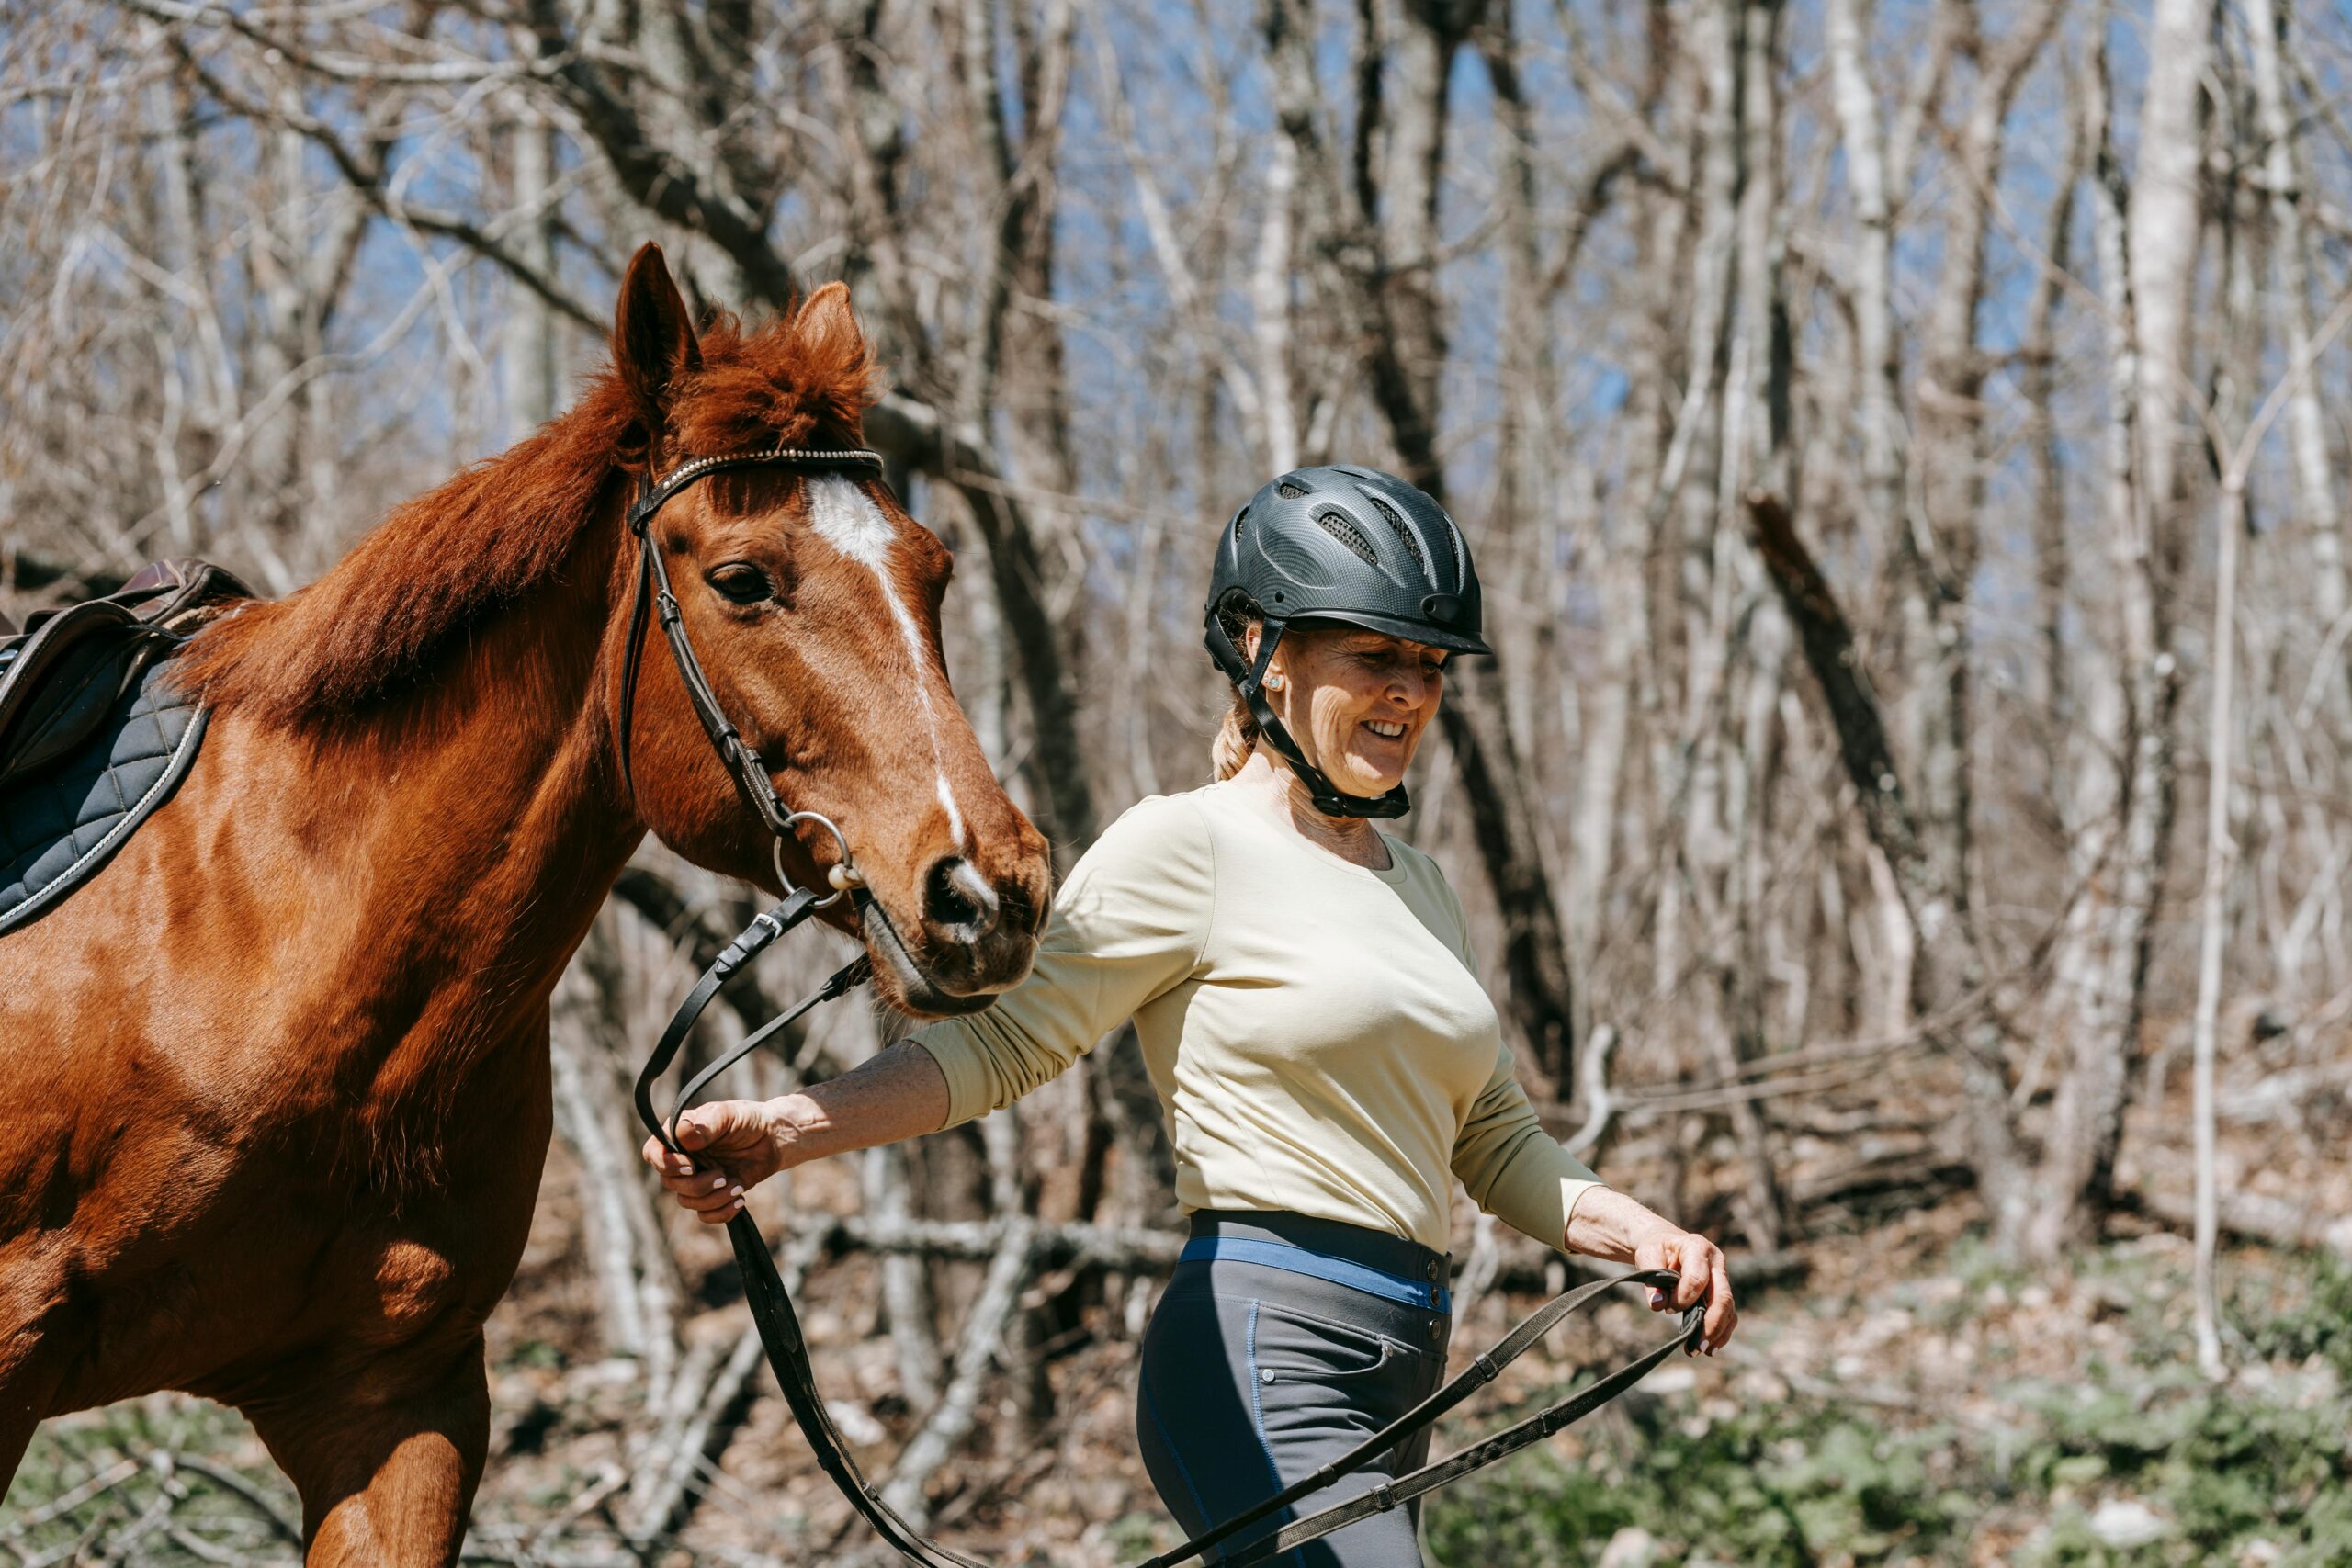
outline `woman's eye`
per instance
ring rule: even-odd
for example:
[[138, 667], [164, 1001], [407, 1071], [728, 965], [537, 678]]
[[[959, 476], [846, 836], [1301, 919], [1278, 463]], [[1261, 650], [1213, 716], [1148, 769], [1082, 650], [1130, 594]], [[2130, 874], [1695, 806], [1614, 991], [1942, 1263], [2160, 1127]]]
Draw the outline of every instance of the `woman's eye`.
[[773, 586], [767, 575], [758, 568], [741, 564], [719, 567], [707, 574], [707, 581], [724, 597], [735, 604], [748, 604], [772, 597]]

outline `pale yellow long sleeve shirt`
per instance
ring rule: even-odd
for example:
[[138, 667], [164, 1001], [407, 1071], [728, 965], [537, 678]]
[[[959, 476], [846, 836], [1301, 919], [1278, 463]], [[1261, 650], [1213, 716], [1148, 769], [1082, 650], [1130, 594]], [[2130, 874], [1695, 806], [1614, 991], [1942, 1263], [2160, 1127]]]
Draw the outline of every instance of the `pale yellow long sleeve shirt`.
[[1544, 1131], [1515, 1076], [1493, 1004], [1473, 975], [1459, 902], [1430, 857], [1389, 838], [1390, 870], [1363, 868], [1306, 841], [1228, 784], [1139, 802], [1097, 840], [1059, 890], [1032, 976], [981, 1013], [931, 1025], [912, 1037], [937, 1060], [950, 1089], [949, 1126], [1004, 1107], [1057, 1075], [1131, 1015], [1167, 1119], [1183, 1207], [1286, 1210], [1371, 1227], [1448, 1249], [1451, 1170], [1484, 1209], [1543, 1243], [1560, 1247], [1573, 1206], [1597, 1179]]

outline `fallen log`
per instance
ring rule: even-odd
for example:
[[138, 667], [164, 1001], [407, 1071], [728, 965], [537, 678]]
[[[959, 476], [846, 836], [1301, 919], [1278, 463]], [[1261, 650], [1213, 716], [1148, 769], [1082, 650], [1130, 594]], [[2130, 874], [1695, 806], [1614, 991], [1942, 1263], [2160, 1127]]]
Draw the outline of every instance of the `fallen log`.
[[[2352, 1215], [2327, 1215], [2304, 1203], [2259, 1194], [2240, 1192], [2222, 1194], [2219, 1214], [2220, 1229], [2240, 1239], [2301, 1250], [2324, 1250], [2352, 1260]], [[2121, 1193], [2120, 1206], [2182, 1234], [2193, 1234], [2195, 1219], [2193, 1199], [2188, 1195], [2143, 1189]]]

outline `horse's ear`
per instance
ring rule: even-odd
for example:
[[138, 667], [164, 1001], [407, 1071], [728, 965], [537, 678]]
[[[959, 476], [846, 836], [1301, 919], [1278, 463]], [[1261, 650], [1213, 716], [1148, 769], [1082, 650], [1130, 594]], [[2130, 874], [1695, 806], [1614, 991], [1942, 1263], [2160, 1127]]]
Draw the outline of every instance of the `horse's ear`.
[[702, 367], [701, 350], [686, 308], [658, 244], [648, 242], [632, 257], [622, 284], [614, 330], [613, 350], [616, 367], [635, 398], [650, 428], [658, 429], [674, 380]]
[[807, 298], [796, 314], [792, 331], [802, 343], [812, 347], [837, 348], [847, 356], [862, 356], [865, 347], [863, 333], [854, 315], [850, 291], [845, 283], [837, 280], [826, 283]]

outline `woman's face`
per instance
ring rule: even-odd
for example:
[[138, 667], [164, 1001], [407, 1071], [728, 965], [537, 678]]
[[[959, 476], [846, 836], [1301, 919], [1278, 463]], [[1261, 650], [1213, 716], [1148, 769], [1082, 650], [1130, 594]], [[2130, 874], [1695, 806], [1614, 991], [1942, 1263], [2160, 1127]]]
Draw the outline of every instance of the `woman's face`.
[[[1269, 664], [1266, 698], [1307, 758], [1340, 792], [1369, 798], [1398, 786], [1441, 701], [1446, 650], [1370, 630], [1327, 626], [1289, 628]], [[1246, 632], [1250, 656], [1254, 660], [1261, 630], [1253, 624]]]

